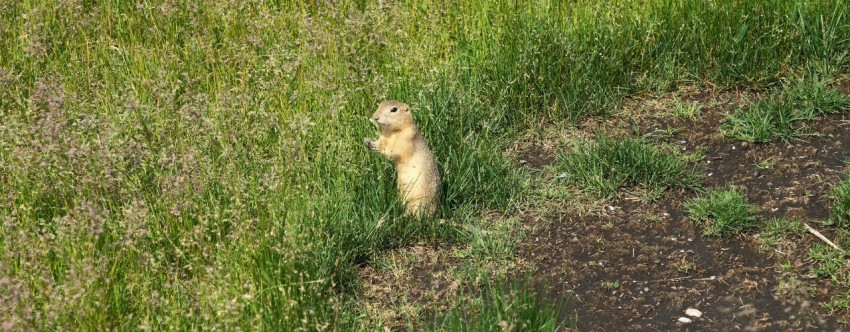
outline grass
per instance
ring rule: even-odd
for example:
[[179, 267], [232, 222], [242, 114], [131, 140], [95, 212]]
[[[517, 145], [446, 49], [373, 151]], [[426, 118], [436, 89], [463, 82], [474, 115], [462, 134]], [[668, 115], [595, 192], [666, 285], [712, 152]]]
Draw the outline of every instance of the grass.
[[[464, 234], [468, 239], [449, 248], [424, 244], [390, 250], [374, 257], [364, 279], [368, 281], [359, 295], [366, 309], [360, 321], [366, 330], [397, 329], [420, 329], [422, 323], [444, 316], [446, 308], [456, 308], [460, 310], [474, 310], [481, 305], [480, 293], [518, 269], [522, 263], [513, 259], [516, 244], [522, 237], [522, 227], [517, 227], [515, 218], [481, 218], [465, 226]], [[411, 295], [415, 289], [416, 295]]]
[[675, 264], [675, 267], [678, 272], [686, 275], [688, 274], [696, 268], [693, 264], [686, 261], [683, 261]]
[[[850, 293], [846, 292], [847, 287], [850, 286], [850, 262], [847, 258], [847, 253], [837, 250], [820, 242], [814, 244], [807, 252], [808, 258], [815, 263], [811, 273], [816, 277], [829, 279], [834, 284], [845, 290], [845, 294], [831, 294], [829, 302], [822, 304], [831, 311], [846, 310], [850, 309]], [[850, 222], [850, 178], [838, 184], [830, 193], [833, 205], [830, 218], [824, 225], [837, 227], [839, 236], [833, 240], [845, 250], [850, 243], [847, 239]]]
[[[497, 219], [490, 223], [482, 225], [468, 225], [465, 234], [470, 237], [466, 240], [468, 246], [456, 250], [456, 255], [460, 258], [464, 258], [469, 263], [466, 267], [467, 273], [474, 278], [480, 278], [484, 276], [492, 277], [493, 275], [504, 276], [509, 272], [498, 267], [508, 267], [514, 255], [517, 242], [524, 237], [516, 219]], [[521, 234], [513, 234], [516, 232]]]
[[602, 287], [607, 290], [610, 291], [614, 291], [620, 288], [621, 285], [619, 280], [615, 280], [611, 281], [607, 281], [603, 281], [602, 283]]
[[[7, 286], [0, 318], [14, 330], [134, 330], [138, 329], [355, 330], [361, 327], [362, 304], [356, 300], [357, 269], [381, 254], [416, 241], [453, 243], [470, 239], [461, 226], [472, 222], [462, 211], [506, 210], [524, 190], [502, 152], [518, 130], [547, 116], [576, 121], [588, 116], [603, 115], [625, 95], [650, 90], [668, 90], [680, 83], [764, 87], [796, 71], [811, 70], [827, 77], [846, 67], [850, 18], [847, 0], [793, 2], [605, 1], [593, 5], [544, 1], [537, 3], [475, 1], [458, 5], [436, 1], [402, 2], [347, 1], [312, 3], [293, 1], [207, 2], [56, 1], [0, 1], [0, 152], [1, 273]], [[362, 148], [362, 138], [375, 136], [367, 117], [384, 97], [408, 101], [444, 172], [444, 197], [439, 219], [414, 221], [402, 218], [390, 164]], [[669, 174], [644, 173], [637, 179], [653, 186], [671, 186]], [[523, 317], [542, 306], [525, 305]], [[501, 247], [483, 246], [481, 250], [499, 251]]]
[[673, 113], [675, 116], [693, 119], [698, 119], [702, 112], [702, 106], [695, 102], [688, 102], [677, 100], [675, 104], [673, 109]]
[[848, 293], [833, 296], [824, 306], [831, 311], [846, 310], [850, 309], [850, 291], [846, 292]]
[[685, 206], [690, 220], [703, 228], [702, 234], [706, 236], [720, 237], [732, 235], [756, 226], [755, 206], [748, 203], [745, 195], [736, 188], [710, 190], [699, 197], [687, 200]]
[[[833, 287], [828, 300], [818, 303], [833, 314], [838, 313], [839, 316], [850, 308], [847, 288], [850, 284], [850, 263], [847, 259], [847, 254], [832, 247], [808, 234], [803, 221], [794, 219], [786, 219], [772, 218], [759, 225], [762, 230], [758, 237], [764, 251], [779, 254], [781, 258], [777, 271], [791, 279], [781, 281], [776, 293], [786, 301], [799, 302], [801, 298], [798, 290], [804, 290], [808, 287], [814, 287], [799, 280], [827, 279]], [[848, 234], [843, 219], [834, 217], [841, 209], [842, 187], [847, 182], [843, 182], [834, 188], [831, 194], [834, 207], [832, 213], [833, 217], [823, 224], [836, 227], [835, 232], [826, 233], [840, 247], [846, 248], [850, 244], [847, 240]], [[801, 257], [812, 264], [799, 264]], [[810, 237], [813, 242], [805, 241], [805, 237]]]
[[768, 142], [778, 139], [786, 140], [812, 134], [805, 129], [803, 124], [823, 115], [850, 110], [850, 97], [843, 95], [833, 88], [829, 88], [825, 81], [816, 79], [802, 79], [798, 78], [791, 81], [780, 90], [772, 93], [767, 98], [748, 102], [747, 106], [738, 109], [727, 116], [727, 121], [720, 130], [726, 135], [735, 139], [753, 142]]
[[563, 173], [561, 177], [570, 183], [595, 194], [608, 197], [615, 195], [622, 188], [628, 186], [640, 186], [651, 192], [659, 192], [669, 188], [698, 188], [700, 184], [699, 175], [695, 167], [689, 164], [680, 153], [672, 149], [659, 148], [640, 139], [630, 138], [614, 139], [602, 136], [596, 142], [583, 144], [572, 151], [560, 155], [560, 169]]
[[[492, 216], [488, 218], [479, 218], [465, 227], [464, 235], [471, 237], [451, 247], [421, 244], [393, 249], [375, 256], [361, 275], [366, 282], [358, 295], [365, 308], [360, 320], [365, 330], [419, 330], [423, 322], [429, 322], [446, 314], [446, 308], [454, 308], [459, 311], [468, 310], [481, 310], [481, 294], [520, 268], [522, 262], [513, 259], [516, 244], [522, 237], [522, 229], [514, 218], [497, 218]], [[460, 213], [471, 213], [474, 211], [460, 211]]]
[[473, 308], [460, 308], [450, 312], [434, 330], [439, 331], [558, 331], [563, 329], [564, 319], [560, 315], [563, 308], [561, 304], [553, 304], [533, 292], [529, 291], [528, 285], [521, 285], [505, 286], [501, 284], [494, 284], [487, 288], [486, 294], [482, 295], [482, 302]]
[[769, 158], [761, 161], [756, 164], [755, 165], [758, 170], [773, 170], [776, 163], [776, 162], [773, 158]]
[[847, 178], [836, 186], [830, 193], [832, 200], [833, 208], [831, 212], [830, 218], [827, 222], [827, 224], [835, 226], [846, 231], [850, 231], [850, 173]]
[[[850, 283], [850, 262], [848, 262], [846, 253], [841, 252], [823, 243], [815, 243], [807, 252], [808, 257], [814, 264], [813, 269], [809, 272], [810, 276], [828, 279], [835, 285], [839, 286], [841, 290], [846, 290]], [[830, 300], [822, 304], [826, 308], [832, 311], [844, 309], [850, 309], [847, 293], [830, 294]]]
[[[796, 246], [797, 239], [807, 232], [803, 224], [800, 220], [791, 220], [779, 218], [770, 218], [762, 223], [761, 228], [762, 230], [758, 237], [761, 241], [763, 249], [769, 251], [776, 249], [784, 250], [786, 245], [791, 245]], [[794, 242], [788, 239], [794, 237]]]
[[846, 262], [844, 258], [844, 254], [834, 249], [823, 243], [815, 243], [808, 252], [808, 257], [815, 263], [815, 267], [812, 272], [818, 277], [831, 279], [835, 283], [842, 284], [846, 284], [850, 281], [847, 269], [850, 267]]
[[[782, 281], [776, 292], [786, 300], [795, 301], [800, 299], [792, 288], [803, 289], [808, 286], [797, 279], [810, 280], [817, 278], [827, 279], [834, 289], [829, 295], [829, 300], [818, 303], [832, 313], [842, 312], [850, 309], [847, 287], [850, 286], [850, 263], [847, 259], [847, 253], [837, 250], [816, 238], [809, 248], [809, 243], [802, 239], [808, 235], [803, 221], [773, 218], [761, 224], [762, 231], [758, 236], [764, 251], [774, 252], [784, 256], [777, 270], [784, 275], [791, 276], [789, 281]], [[847, 230], [833, 220], [831, 226], [838, 226], [838, 232], [828, 236], [841, 247], [845, 247], [850, 244], [847, 240]], [[813, 263], [799, 266], [799, 256], [805, 256], [805, 260]], [[843, 183], [833, 190], [834, 203], [840, 196], [836, 194]]]

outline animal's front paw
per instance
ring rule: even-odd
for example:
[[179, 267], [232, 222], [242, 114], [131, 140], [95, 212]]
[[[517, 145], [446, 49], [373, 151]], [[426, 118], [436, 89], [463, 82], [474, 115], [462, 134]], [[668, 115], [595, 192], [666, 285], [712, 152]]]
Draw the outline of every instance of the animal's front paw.
[[371, 139], [367, 138], [366, 137], [363, 141], [364, 145], [371, 150], [377, 150], [377, 147]]

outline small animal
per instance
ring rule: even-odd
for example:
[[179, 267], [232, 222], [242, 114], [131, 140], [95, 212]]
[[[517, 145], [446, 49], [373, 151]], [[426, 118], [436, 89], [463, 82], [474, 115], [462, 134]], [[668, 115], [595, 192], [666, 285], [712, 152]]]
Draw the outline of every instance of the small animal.
[[397, 186], [406, 208], [406, 214], [417, 216], [432, 215], [436, 212], [439, 202], [441, 178], [435, 158], [426, 141], [413, 119], [409, 105], [395, 100], [381, 102], [372, 118], [383, 130], [379, 138], [375, 142], [368, 138], [363, 140], [366, 147], [383, 155], [393, 162], [397, 173]]

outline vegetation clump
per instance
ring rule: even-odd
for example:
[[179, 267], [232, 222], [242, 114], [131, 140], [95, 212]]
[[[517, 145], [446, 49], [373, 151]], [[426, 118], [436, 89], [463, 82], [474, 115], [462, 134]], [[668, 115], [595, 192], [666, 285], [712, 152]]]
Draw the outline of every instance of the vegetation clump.
[[748, 203], [745, 194], [735, 188], [711, 190], [699, 197], [688, 200], [685, 204], [690, 220], [703, 228], [703, 235], [717, 237], [729, 236], [756, 226], [756, 207]]
[[826, 222], [829, 224], [834, 225], [843, 230], [850, 231], [850, 174], [849, 172], [847, 179], [836, 186], [830, 193], [832, 200], [833, 210], [832, 208], [830, 219]]
[[580, 145], [575, 150], [561, 155], [560, 160], [560, 169], [565, 180], [593, 193], [608, 197], [615, 195], [624, 186], [641, 186], [650, 191], [661, 191], [668, 188], [698, 188], [700, 184], [699, 172], [677, 151], [658, 147], [637, 138], [623, 138], [617, 139], [601, 136], [596, 142]]
[[749, 101], [747, 105], [738, 109], [727, 116], [727, 123], [722, 126], [721, 131], [726, 135], [740, 140], [754, 142], [767, 142], [777, 139], [789, 139], [809, 135], [803, 124], [813, 120], [820, 116], [850, 110], [850, 96], [845, 96], [833, 88], [828, 87], [824, 81], [814, 80], [794, 79], [781, 90], [771, 94], [766, 98], [754, 101]]

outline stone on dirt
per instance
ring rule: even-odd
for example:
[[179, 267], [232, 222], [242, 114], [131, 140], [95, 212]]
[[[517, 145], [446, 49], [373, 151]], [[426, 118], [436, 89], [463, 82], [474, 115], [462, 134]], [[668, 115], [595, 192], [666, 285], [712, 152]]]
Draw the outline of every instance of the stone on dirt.
[[701, 317], [702, 313], [700, 310], [693, 308], [688, 308], [685, 312], [686, 316], [697, 317], [697, 318]]

